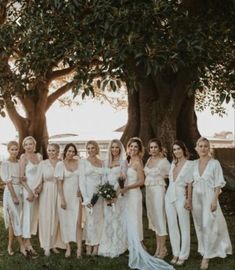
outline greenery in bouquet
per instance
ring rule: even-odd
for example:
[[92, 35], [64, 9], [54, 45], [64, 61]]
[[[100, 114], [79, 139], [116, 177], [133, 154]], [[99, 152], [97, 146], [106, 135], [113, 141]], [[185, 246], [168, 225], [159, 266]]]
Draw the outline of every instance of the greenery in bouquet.
[[113, 185], [112, 185], [108, 182], [104, 183], [103, 185], [99, 185], [98, 188], [98, 195], [105, 199], [105, 200], [109, 202], [107, 205], [111, 206], [111, 203], [112, 199], [116, 198], [117, 196], [116, 192]]

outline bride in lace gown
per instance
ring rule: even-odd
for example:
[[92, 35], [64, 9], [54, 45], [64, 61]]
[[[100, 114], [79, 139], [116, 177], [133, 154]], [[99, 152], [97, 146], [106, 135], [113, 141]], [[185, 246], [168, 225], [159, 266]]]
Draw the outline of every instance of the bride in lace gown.
[[105, 162], [105, 173], [104, 182], [108, 181], [112, 185], [117, 192], [117, 198], [114, 207], [107, 206], [104, 202], [104, 221], [102, 234], [98, 254], [102, 256], [111, 257], [111, 258], [116, 257], [125, 252], [127, 246], [126, 231], [124, 225], [124, 219], [125, 199], [123, 195], [121, 197], [118, 179], [120, 177], [126, 178], [126, 174], [127, 164], [125, 160], [125, 153], [124, 148], [122, 144], [119, 140], [114, 139], [111, 142], [108, 149], [108, 157]]
[[125, 193], [126, 199], [125, 216], [125, 220], [127, 232], [128, 244], [129, 256], [129, 260], [128, 264], [130, 268], [134, 269], [147, 270], [170, 270], [174, 268], [167, 263], [150, 255], [142, 246], [143, 236], [142, 209], [142, 195], [140, 187], [144, 185], [144, 176], [142, 159], [141, 158], [143, 154], [144, 150], [142, 142], [139, 138], [134, 137], [130, 139], [127, 145], [128, 160], [127, 181], [127, 185], [120, 192]]

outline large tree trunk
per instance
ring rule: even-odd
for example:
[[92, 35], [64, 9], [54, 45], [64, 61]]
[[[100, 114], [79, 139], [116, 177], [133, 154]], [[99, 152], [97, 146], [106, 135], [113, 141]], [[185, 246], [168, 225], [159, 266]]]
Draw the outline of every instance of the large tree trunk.
[[161, 140], [162, 143], [168, 151], [168, 156], [170, 153], [172, 144], [176, 138], [184, 141], [192, 154], [195, 155], [194, 146], [195, 148], [195, 142], [200, 135], [197, 126], [197, 121], [194, 109], [194, 96], [188, 96], [188, 86], [194, 75], [192, 71], [188, 72], [186, 77], [186, 71], [182, 70], [176, 73], [165, 71], [155, 76], [143, 77], [143, 69], [134, 67], [136, 68], [134, 69], [136, 76], [141, 83], [138, 91], [128, 91], [128, 123], [121, 139], [125, 146], [130, 137], [137, 136], [141, 138], [146, 147], [149, 140], [150, 139], [155, 137]]
[[48, 135], [45, 115], [46, 113], [47, 98], [48, 92], [48, 86], [40, 83], [40, 89], [34, 89], [34, 93], [41, 93], [32, 97], [23, 96], [19, 97], [19, 99], [25, 110], [26, 117], [20, 116], [12, 102], [6, 103], [6, 108], [9, 116], [15, 126], [15, 127], [18, 132], [20, 148], [20, 152], [23, 153], [22, 143], [23, 139], [27, 136], [33, 136], [37, 143], [36, 147], [36, 151], [42, 153], [43, 157], [46, 158], [47, 154]]

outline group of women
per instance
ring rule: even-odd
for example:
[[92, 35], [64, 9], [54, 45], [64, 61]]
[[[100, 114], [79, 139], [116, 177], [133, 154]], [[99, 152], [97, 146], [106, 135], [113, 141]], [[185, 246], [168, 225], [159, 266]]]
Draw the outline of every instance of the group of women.
[[[17, 142], [13, 141], [8, 143], [9, 159], [1, 164], [1, 178], [6, 184], [3, 201], [4, 205], [4, 216], [5, 224], [9, 229], [8, 254], [13, 255], [12, 246], [14, 235], [20, 244], [20, 252], [25, 256], [37, 254], [30, 242], [31, 236], [37, 233], [38, 228], [40, 245], [44, 250], [45, 255], [49, 256], [51, 251], [58, 253], [58, 249], [65, 249], [65, 257], [71, 257], [71, 242], [75, 242], [77, 246], [76, 254], [79, 259], [82, 254], [82, 241], [85, 240], [86, 254], [92, 256], [97, 255], [114, 258], [129, 250], [129, 267], [135, 269], [150, 270], [154, 269], [163, 270], [174, 268], [163, 260], [168, 253], [165, 243], [167, 234], [167, 223], [173, 257], [170, 264], [183, 265], [190, 255], [190, 211], [192, 211], [193, 219], [198, 241], [198, 251], [202, 256], [201, 269], [207, 269], [210, 259], [216, 257], [225, 257], [233, 252], [226, 223], [219, 204], [218, 198], [225, 183], [220, 163], [211, 157], [209, 141], [205, 138], [200, 138], [197, 143], [196, 148], [200, 159], [189, 162], [187, 148], [183, 142], [177, 140], [172, 147], [172, 164], [168, 161], [160, 141], [156, 139], [149, 140], [148, 147], [149, 158], [144, 166], [142, 161], [144, 149], [141, 139], [136, 137], [130, 139], [127, 145], [126, 154], [122, 143], [118, 140], [112, 140], [107, 151], [107, 157], [104, 161], [99, 159], [99, 146], [96, 141], [88, 141], [86, 145], [87, 153], [87, 158], [80, 159], [75, 144], [67, 144], [63, 152], [63, 159], [59, 159], [60, 150], [58, 144], [48, 144], [48, 159], [44, 161], [39, 153], [35, 153], [36, 145], [35, 139], [30, 136], [24, 139], [23, 144], [24, 152], [18, 161], [19, 146]], [[149, 227], [156, 233], [156, 250], [154, 256], [149, 255], [143, 243], [142, 200], [142, 193], [140, 187], [146, 185], [146, 204]], [[97, 187], [108, 181], [116, 191], [116, 198], [112, 200], [112, 206], [101, 198], [94, 204], [92, 199], [97, 192]], [[125, 180], [124, 187], [120, 185], [120, 178]], [[166, 191], [166, 178], [169, 178], [169, 185]]]

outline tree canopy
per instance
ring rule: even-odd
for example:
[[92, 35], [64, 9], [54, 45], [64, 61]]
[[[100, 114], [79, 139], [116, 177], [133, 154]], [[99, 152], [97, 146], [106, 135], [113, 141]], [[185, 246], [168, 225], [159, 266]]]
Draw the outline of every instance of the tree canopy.
[[[187, 95], [194, 96], [197, 89], [197, 108], [201, 109], [208, 105], [214, 112], [222, 112], [221, 104], [235, 99], [234, 46], [235, 9], [234, 1], [229, 0], [225, 2], [218, 0], [128, 0], [71, 0], [31, 0], [25, 1], [3, 0], [0, 7], [0, 61], [0, 105], [1, 109], [16, 96], [25, 100], [27, 96], [32, 100], [37, 100], [41, 95], [41, 85], [45, 83], [48, 87], [54, 80], [70, 73], [70, 80], [62, 87], [47, 97], [46, 110], [63, 93], [71, 89], [76, 96], [80, 90], [85, 95], [94, 94], [94, 78], [97, 86], [102, 89], [108, 86], [115, 91], [121, 87], [121, 81], [126, 83], [129, 93], [138, 90], [144, 78], [150, 78], [157, 86], [159, 73], [174, 87], [174, 77], [178, 74], [190, 78], [187, 84]], [[164, 91], [164, 87], [158, 90], [158, 94]], [[206, 103], [208, 92], [211, 98]]]
[[[109, 78], [113, 76], [135, 83], [134, 75], [126, 68], [128, 61], [136, 60], [136, 65], [143, 65], [146, 76], [170, 68], [175, 72], [181, 67], [195, 67], [197, 75], [192, 83], [192, 90], [199, 89], [207, 89], [219, 93], [221, 102], [230, 100], [234, 95], [234, 19], [234, 1], [228, 1], [189, 1], [154, 1], [132, 1], [128, 0], [116, 1], [105, 0], [69, 1], [64, 0], [44, 1], [12, 1], [7, 2], [7, 21], [0, 28], [0, 38], [1, 54], [5, 53], [14, 60], [14, 74], [9, 83], [16, 83], [15, 91], [31, 91], [26, 87], [37, 77], [47, 77], [52, 80], [57, 74], [51, 71], [59, 69], [59, 64], [76, 70], [75, 77], [76, 81], [75, 88], [78, 92], [85, 84], [92, 93], [91, 83], [94, 77]], [[1, 75], [1, 85], [5, 85], [7, 77]], [[114, 91], [117, 85], [110, 82]]]

